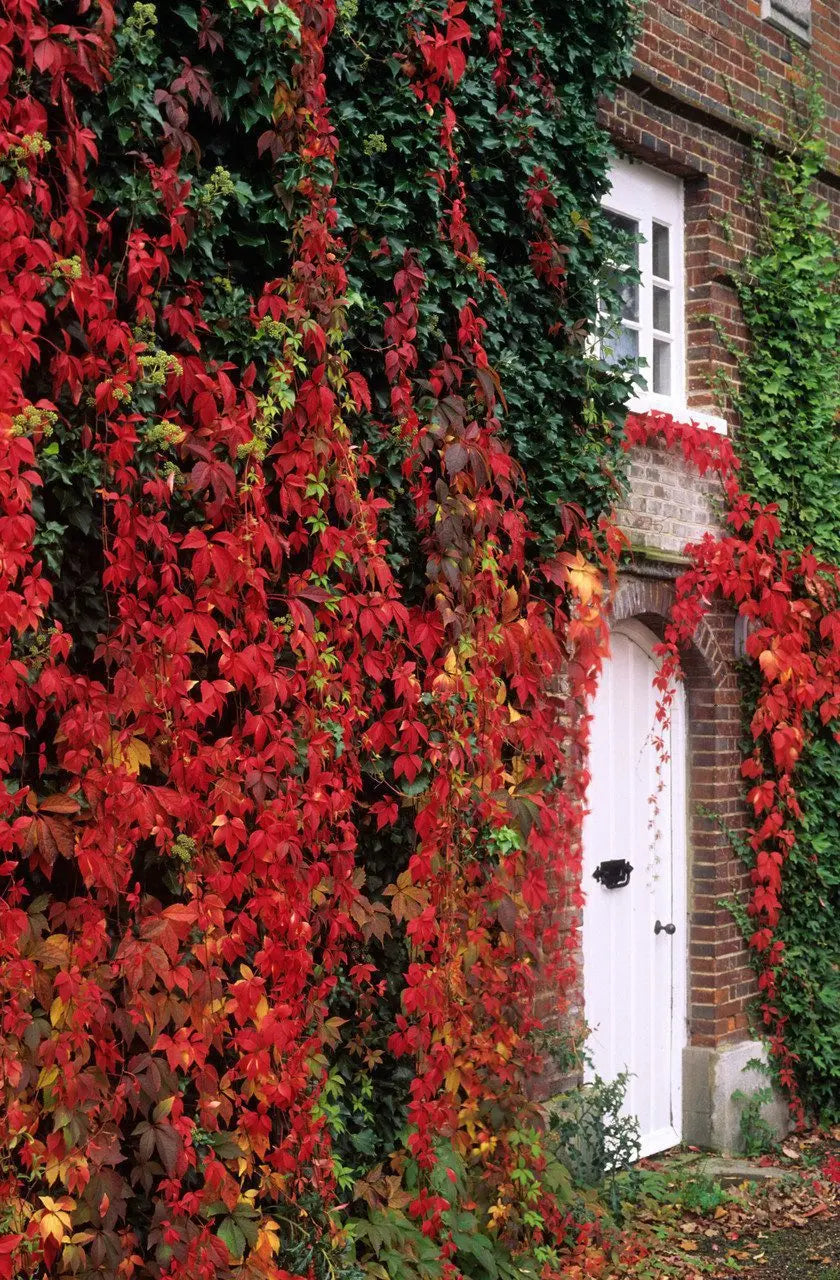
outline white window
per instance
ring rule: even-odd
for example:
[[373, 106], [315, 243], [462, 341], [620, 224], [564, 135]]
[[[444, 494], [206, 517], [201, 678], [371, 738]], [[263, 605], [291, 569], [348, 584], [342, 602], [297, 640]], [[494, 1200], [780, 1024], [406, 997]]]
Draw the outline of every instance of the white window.
[[812, 34], [811, 27], [811, 0], [762, 0], [762, 17], [773, 25], [810, 44]]
[[638, 409], [656, 408], [681, 413], [686, 405], [685, 364], [683, 182], [646, 165], [620, 160], [613, 165], [611, 190], [602, 203], [610, 218], [635, 241], [633, 264], [638, 270], [638, 281], [623, 288], [620, 321], [602, 337], [602, 355], [610, 362], [628, 358], [638, 362], [638, 394], [632, 406]]

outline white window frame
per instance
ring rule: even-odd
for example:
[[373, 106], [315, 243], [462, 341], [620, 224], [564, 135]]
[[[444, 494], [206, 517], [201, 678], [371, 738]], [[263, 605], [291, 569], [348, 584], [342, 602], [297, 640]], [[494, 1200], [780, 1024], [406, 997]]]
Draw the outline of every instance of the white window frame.
[[630, 400], [629, 407], [633, 412], [666, 411], [679, 420], [688, 420], [723, 434], [727, 431], [726, 421], [718, 416], [688, 408], [686, 391], [684, 185], [682, 180], [644, 163], [617, 158], [611, 168], [611, 189], [602, 201], [604, 209], [638, 222], [641, 238], [638, 248], [638, 263], [640, 279], [639, 302], [639, 356], [646, 362], [640, 376], [646, 380], [653, 377], [653, 343], [656, 332], [653, 322], [654, 289], [652, 231], [653, 223], [666, 226], [669, 231], [670, 275], [670, 344], [671, 348], [670, 393], [665, 395], [641, 388]]

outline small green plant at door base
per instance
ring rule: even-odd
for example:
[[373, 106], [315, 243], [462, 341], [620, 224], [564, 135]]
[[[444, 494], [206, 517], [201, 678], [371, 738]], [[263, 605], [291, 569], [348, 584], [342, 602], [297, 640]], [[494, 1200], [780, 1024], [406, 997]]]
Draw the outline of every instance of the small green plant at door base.
[[616, 1218], [620, 1219], [622, 1202], [627, 1197], [620, 1178], [640, 1156], [640, 1130], [637, 1118], [621, 1114], [630, 1073], [624, 1071], [613, 1081], [607, 1082], [596, 1076], [594, 1081], [562, 1097], [550, 1116], [549, 1129], [557, 1145], [558, 1155], [570, 1173], [573, 1185], [582, 1188], [602, 1187], [606, 1201]]
[[704, 1175], [689, 1177], [683, 1186], [678, 1188], [678, 1202], [683, 1210], [703, 1216], [710, 1216], [729, 1199], [729, 1195], [719, 1183]]
[[[731, 1095], [732, 1101], [741, 1106], [739, 1125], [739, 1132], [743, 1153], [749, 1157], [755, 1157], [767, 1154], [775, 1150], [778, 1144], [775, 1130], [762, 1113], [763, 1107], [773, 1101], [773, 1086], [769, 1083], [749, 1092], [737, 1088]], [[751, 1059], [743, 1070], [755, 1071], [769, 1077], [771, 1071], [761, 1059]]]

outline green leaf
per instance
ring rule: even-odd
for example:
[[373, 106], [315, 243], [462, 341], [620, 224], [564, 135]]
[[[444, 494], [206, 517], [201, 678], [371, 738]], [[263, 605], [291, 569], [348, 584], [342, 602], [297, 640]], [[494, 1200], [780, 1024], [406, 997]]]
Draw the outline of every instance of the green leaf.
[[218, 1227], [216, 1234], [227, 1246], [229, 1254], [233, 1260], [240, 1260], [244, 1255], [247, 1244], [246, 1236], [235, 1218], [230, 1216], [222, 1221]]

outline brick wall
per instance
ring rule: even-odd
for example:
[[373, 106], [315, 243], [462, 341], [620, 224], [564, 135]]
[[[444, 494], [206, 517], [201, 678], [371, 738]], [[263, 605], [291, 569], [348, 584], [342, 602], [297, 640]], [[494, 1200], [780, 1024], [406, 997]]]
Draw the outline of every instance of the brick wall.
[[[721, 413], [715, 394], [721, 372], [734, 376], [734, 362], [726, 343], [744, 346], [746, 338], [732, 281], [735, 270], [755, 245], [755, 214], [741, 199], [755, 136], [761, 134], [772, 146], [783, 144], [785, 113], [781, 106], [797, 76], [798, 42], [761, 19], [761, 0], [649, 0], [631, 76], [602, 114], [619, 150], [682, 178], [685, 190], [686, 386], [690, 408]], [[738, 930], [720, 899], [749, 894], [749, 880], [720, 827], [721, 821], [740, 832], [747, 828], [739, 766], [740, 696], [733, 664], [733, 618], [722, 611], [709, 615], [695, 651], [686, 658], [689, 723], [690, 967], [689, 1040], [696, 1045], [713, 1045], [744, 1037], [755, 982]], [[685, 545], [719, 522], [719, 482], [699, 477], [665, 450], [635, 449], [630, 461], [628, 497], [617, 514], [636, 556], [623, 578], [616, 604], [618, 617], [638, 616], [656, 632], [667, 612], [668, 583]], [[813, 64], [822, 78], [827, 111], [828, 157], [820, 188], [840, 229], [840, 1], [813, 0]], [[724, 407], [732, 432], [738, 432], [730, 407]], [[699, 816], [702, 808], [714, 811], [715, 820]]]
[[[785, 130], [784, 102], [788, 85], [797, 74], [797, 62], [803, 46], [761, 18], [761, 0], [648, 0], [642, 36], [635, 52], [632, 84], [640, 83], [651, 96], [658, 90], [663, 97], [677, 100], [684, 118], [703, 117], [721, 133], [750, 132], [760, 127], [772, 137]], [[829, 164], [835, 175], [840, 171], [840, 9], [835, 0], [812, 0], [812, 43], [808, 54], [822, 79], [828, 119], [830, 151]]]
[[[713, 317], [737, 346], [746, 341], [731, 275], [755, 244], [755, 218], [742, 201], [743, 181], [755, 136], [777, 137], [784, 123], [779, 104], [798, 75], [794, 58], [797, 42], [760, 19], [760, 0], [649, 0], [643, 33], [635, 53], [633, 73], [611, 104], [605, 104], [601, 115], [620, 150], [683, 178], [685, 185], [686, 320], [688, 405], [702, 411], [714, 406], [719, 372], [734, 373], [734, 363], [709, 316]], [[830, 154], [820, 190], [832, 209], [835, 223], [840, 229], [840, 5], [834, 0], [814, 0], [813, 62], [821, 74], [828, 113], [826, 127]]]
[[634, 553], [662, 559], [683, 560], [685, 545], [699, 540], [706, 531], [719, 526], [722, 503], [722, 489], [719, 477], [708, 475], [702, 478], [672, 450], [656, 446], [633, 449], [629, 462], [627, 496], [616, 512], [617, 522], [629, 539]]
[[[761, 19], [761, 0], [649, 0], [631, 76], [601, 113], [619, 150], [684, 179], [685, 198], [686, 389], [689, 408], [720, 414], [715, 392], [722, 372], [734, 377], [734, 363], [726, 342], [743, 347], [746, 338], [732, 281], [735, 270], [755, 245], [755, 217], [740, 197], [757, 135], [782, 146], [786, 115], [781, 106], [797, 76], [798, 43]], [[742, 834], [748, 826], [740, 768], [740, 693], [734, 666], [734, 617], [721, 608], [709, 613], [685, 662], [688, 713], [689, 961], [688, 1040], [695, 1046], [716, 1046], [743, 1039], [748, 1031], [748, 1005], [757, 992], [738, 927], [720, 900], [749, 896], [749, 878], [721, 825]], [[616, 619], [637, 617], [656, 633], [662, 632], [684, 546], [718, 523], [719, 481], [701, 478], [662, 448], [635, 449], [629, 464], [629, 495], [617, 515], [630, 540], [634, 555], [621, 579], [615, 602]], [[813, 0], [812, 62], [822, 79], [827, 111], [828, 156], [820, 187], [840, 230], [840, 0]], [[540, 1012], [552, 1022], [553, 992], [540, 994]], [[574, 1026], [583, 1000], [577, 999], [565, 1026]], [[557, 1087], [557, 1076], [543, 1081], [543, 1093]], [[737, 422], [726, 408], [731, 431], [737, 432]]]

